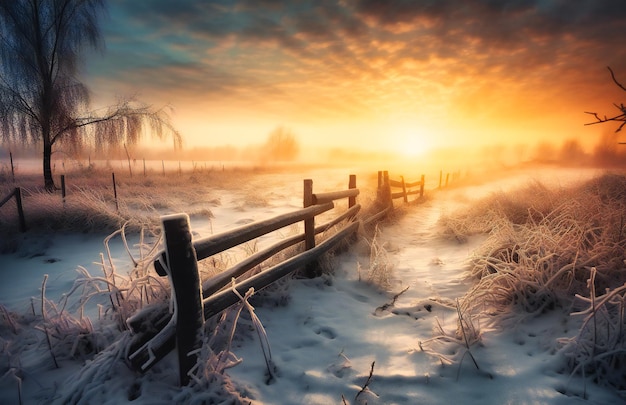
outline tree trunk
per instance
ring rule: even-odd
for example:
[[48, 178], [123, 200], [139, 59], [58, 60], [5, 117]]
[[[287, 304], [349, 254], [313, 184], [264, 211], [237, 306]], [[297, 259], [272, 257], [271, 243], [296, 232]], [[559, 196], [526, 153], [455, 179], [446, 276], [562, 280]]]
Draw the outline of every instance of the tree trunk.
[[47, 139], [44, 133], [43, 163], [43, 167], [44, 181], [45, 188], [48, 192], [52, 192], [56, 189], [52, 175], [51, 165], [51, 161], [52, 145], [48, 138]]

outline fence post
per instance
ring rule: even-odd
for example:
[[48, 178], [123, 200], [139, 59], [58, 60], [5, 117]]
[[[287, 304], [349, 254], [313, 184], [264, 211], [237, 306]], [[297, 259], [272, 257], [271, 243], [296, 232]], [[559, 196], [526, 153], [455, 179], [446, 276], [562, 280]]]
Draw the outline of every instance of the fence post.
[[443, 174], [441, 169], [440, 171], [439, 182], [439, 189], [443, 188], [442, 187], [442, 178]]
[[383, 193], [382, 190], [383, 182], [382, 171], [378, 171], [377, 174], [378, 183], [377, 186], [377, 192], [376, 199], [377, 197], [377, 202], [384, 203]]
[[393, 200], [391, 196], [391, 187], [389, 179], [389, 175], [388, 171], [383, 171], [383, 193], [385, 205], [387, 207], [391, 207], [393, 210]]
[[[357, 188], [356, 185], [356, 175], [352, 174], [349, 177], [349, 183], [348, 187], [349, 189], [353, 189]], [[356, 197], [352, 196], [350, 198], [349, 196], [348, 207], [350, 208], [356, 205]]]
[[10, 157], [11, 171], [12, 175], [13, 183], [15, 183], [15, 175], [13, 159], [12, 153], [10, 150]]
[[65, 175], [61, 175], [61, 183], [62, 199], [64, 205], [66, 201], [66, 188], [65, 179]]
[[191, 354], [202, 345], [202, 337], [204, 321], [204, 314], [202, 296], [199, 277], [196, 252], [193, 246], [188, 214], [175, 214], [162, 217], [162, 222], [169, 274], [175, 299], [176, 335], [176, 343], [179, 365], [179, 380], [181, 386], [188, 384], [190, 379], [188, 373], [197, 362], [198, 354]]
[[448, 185], [450, 173], [447, 173], [446, 177], [445, 186], [446, 187], [448, 187]]
[[126, 143], [124, 143], [124, 147], [127, 157], [129, 173], [131, 178], [133, 177], [131, 165], [130, 159], [131, 161], [130, 155], [127, 148]]
[[407, 194], [405, 181], [404, 176], [401, 176], [401, 182], [403, 194], [403, 197], [404, 203], [408, 203], [408, 199]]
[[[309, 250], [315, 247], [315, 217], [313, 216], [304, 220], [305, 244], [305, 250]], [[306, 208], [313, 205], [313, 183], [312, 179], [305, 179], [304, 182], [303, 207]], [[319, 269], [317, 262], [308, 263], [305, 267], [305, 275], [310, 278], [313, 278], [321, 275]]]
[[116, 207], [116, 211], [119, 211], [119, 208], [118, 199], [116, 186], [115, 175], [113, 171], [112, 173], [112, 180], [113, 184], [114, 198]]
[[422, 174], [421, 177], [420, 193], [420, 197], [423, 197], [424, 195], [425, 179], [425, 175]]
[[25, 217], [23, 208], [22, 203], [21, 188], [17, 187], [14, 192], [18, 213], [20, 224], [20, 231], [22, 232], [26, 232], [27, 228], [26, 227]]
[[[314, 217], [304, 219], [305, 235], [305, 250], [309, 250], [315, 246], [314, 221]], [[311, 179], [305, 179], [304, 184], [303, 207], [306, 208], [313, 205], [313, 183]]]

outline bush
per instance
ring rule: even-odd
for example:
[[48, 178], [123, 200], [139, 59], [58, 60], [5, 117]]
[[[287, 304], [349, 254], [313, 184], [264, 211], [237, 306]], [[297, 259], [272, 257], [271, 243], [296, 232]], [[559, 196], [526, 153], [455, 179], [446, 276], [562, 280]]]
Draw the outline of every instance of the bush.
[[570, 309], [583, 303], [585, 307], [573, 315], [586, 315], [577, 336], [560, 341], [566, 346], [564, 351], [570, 358], [571, 371], [595, 375], [597, 379], [622, 389], [626, 386], [626, 374], [621, 370], [626, 358], [626, 334], [624, 330], [624, 304], [626, 296], [626, 232], [625, 228], [626, 188], [626, 176], [607, 174], [568, 189], [549, 190], [537, 183], [508, 195], [497, 193], [479, 202], [469, 210], [443, 220], [449, 235], [462, 239], [473, 233], [483, 232], [489, 235], [480, 250], [475, 253], [470, 266], [470, 275], [477, 281], [461, 300], [461, 312], [469, 314], [480, 314], [484, 320], [499, 328], [511, 327], [522, 319], [535, 316], [556, 308]]

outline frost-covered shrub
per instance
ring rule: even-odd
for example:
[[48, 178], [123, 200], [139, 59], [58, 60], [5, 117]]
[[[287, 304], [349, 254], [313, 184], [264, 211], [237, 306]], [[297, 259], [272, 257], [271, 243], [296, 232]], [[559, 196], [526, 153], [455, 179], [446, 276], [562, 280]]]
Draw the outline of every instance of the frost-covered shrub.
[[[549, 199], [554, 202], [547, 204], [541, 198], [540, 208], [535, 203], [525, 207], [526, 219], [513, 221], [510, 214], [493, 215], [498, 209], [491, 210], [488, 239], [474, 255], [469, 273], [479, 281], [470, 290], [463, 301], [464, 307], [495, 314], [518, 316], [517, 308], [527, 313], [536, 314], [556, 306], [568, 306], [575, 295], [585, 292], [592, 265], [597, 271], [595, 288], [599, 291], [613, 287], [626, 281], [626, 273], [623, 269], [626, 256], [626, 242], [624, 197], [618, 189], [625, 184], [624, 178], [609, 175], [589, 182], [575, 188], [552, 192]], [[535, 193], [542, 188], [533, 187], [513, 193], [510, 199], [532, 202], [538, 200], [525, 198], [527, 193]], [[553, 210], [546, 212], [544, 208], [553, 204]], [[465, 221], [472, 221], [471, 217], [465, 217]], [[485, 207], [484, 201], [479, 205]]]
[[[484, 209], [493, 204], [486, 214], [470, 210], [476, 216], [468, 215], [467, 211], [453, 220], [461, 223], [454, 229], [472, 229], [471, 221], [489, 221], [482, 226], [488, 237], [471, 261], [470, 275], [476, 282], [461, 300], [462, 313], [480, 315], [483, 320], [499, 328], [511, 325], [526, 317], [535, 316], [557, 307], [564, 308], [583, 307], [572, 316], [584, 316], [580, 329], [575, 337], [562, 339], [563, 351], [568, 357], [571, 372], [583, 375], [593, 375], [596, 381], [614, 386], [622, 390], [626, 388], [626, 321], [624, 314], [626, 299], [626, 177], [608, 174], [569, 189], [550, 191], [536, 187], [513, 193], [505, 199], [499, 197], [481, 201], [478, 206]], [[540, 194], [540, 198], [526, 198], [528, 192]]]
[[581, 310], [570, 315], [575, 316], [583, 316], [583, 323], [577, 335], [571, 338], [560, 339], [560, 343], [564, 345], [564, 353], [568, 358], [570, 370], [575, 374], [592, 376], [597, 383], [612, 386], [620, 390], [626, 390], [626, 284], [612, 289], [607, 289], [602, 295], [596, 296], [595, 285], [596, 269], [592, 268], [590, 277], [588, 281], [589, 291], [589, 297], [577, 295], [576, 306], [582, 306]]
[[[379, 229], [377, 225], [371, 240], [365, 239], [369, 247], [369, 264], [366, 270], [366, 278], [367, 282], [375, 286], [384, 290], [389, 290], [391, 285], [391, 278], [394, 265], [386, 248], [385, 243], [380, 241]], [[361, 273], [361, 267], [357, 262], [359, 275]]]

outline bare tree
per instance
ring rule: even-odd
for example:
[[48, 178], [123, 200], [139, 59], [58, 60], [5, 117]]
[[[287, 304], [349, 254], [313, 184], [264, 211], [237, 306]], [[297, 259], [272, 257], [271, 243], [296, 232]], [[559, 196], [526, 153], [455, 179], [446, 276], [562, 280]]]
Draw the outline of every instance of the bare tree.
[[[605, 115], [601, 117], [598, 113], [592, 112], [586, 112], [584, 113], [592, 115], [595, 117], [596, 121], [584, 125], [592, 125], [601, 123], [612, 122], [621, 122], [615, 132], [620, 132], [622, 128], [626, 125], [626, 106], [622, 103], [618, 105], [614, 103], [614, 105], [620, 112], [618, 115], [610, 116], [609, 117]], [[620, 88], [626, 92], [626, 87], [617, 80], [613, 71], [610, 67], [607, 67], [611, 75], [613, 82]]]
[[41, 142], [43, 149], [43, 169], [45, 188], [51, 191], [55, 188], [51, 168], [51, 156], [55, 145], [65, 143], [77, 148], [90, 141], [97, 145], [127, 143], [135, 143], [150, 128], [154, 136], [172, 135], [176, 144], [180, 144], [180, 136], [170, 123], [166, 110], [153, 110], [148, 106], [129, 99], [121, 100], [115, 105], [100, 111], [91, 110], [89, 89], [79, 79], [80, 68], [84, 61], [84, 51], [91, 49], [102, 49], [104, 45], [98, 23], [98, 16], [105, 12], [105, 0], [1, 0], [0, 5], [0, 127], [2, 140], [16, 140], [33, 144]]
[[269, 134], [264, 146], [264, 150], [268, 158], [277, 161], [287, 161], [296, 159], [300, 149], [298, 141], [292, 131], [283, 127], [278, 127]]

